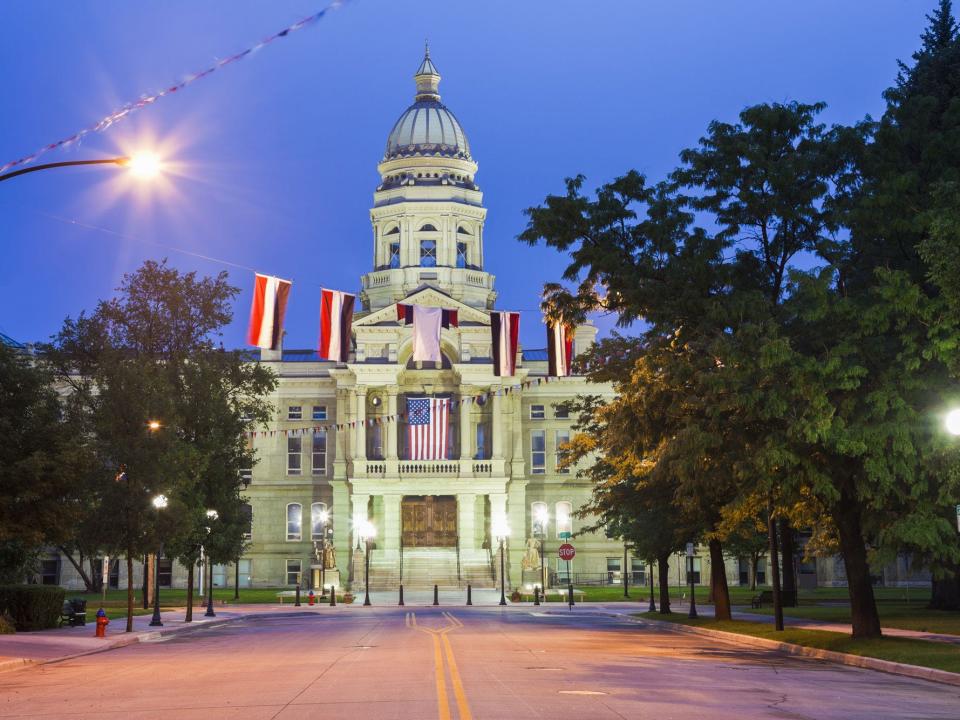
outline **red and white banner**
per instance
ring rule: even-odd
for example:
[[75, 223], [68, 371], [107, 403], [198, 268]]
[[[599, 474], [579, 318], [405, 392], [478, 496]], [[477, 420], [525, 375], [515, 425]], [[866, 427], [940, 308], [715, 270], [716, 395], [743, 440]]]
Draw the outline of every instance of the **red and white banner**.
[[248, 334], [248, 344], [264, 349], [276, 349], [280, 343], [283, 327], [283, 320], [292, 282], [275, 277], [256, 273], [255, 278], [254, 295], [252, 301]]
[[440, 363], [442, 359], [440, 347], [441, 328], [458, 327], [458, 310], [453, 310], [415, 305], [397, 304], [398, 319], [405, 324], [413, 326], [413, 361], [419, 361]]
[[447, 455], [449, 400], [425, 397], [409, 397], [407, 401], [407, 441], [409, 460], [419, 460], [446, 459]]
[[491, 322], [494, 375], [499, 376], [515, 376], [520, 316], [518, 312], [491, 312]]
[[321, 289], [320, 336], [318, 354], [322, 358], [346, 363], [349, 357], [352, 320], [355, 301], [355, 295], [333, 290]]
[[572, 352], [573, 348], [572, 328], [561, 323], [555, 324], [548, 321], [547, 326], [548, 356], [548, 375], [554, 377], [561, 377], [571, 375]]

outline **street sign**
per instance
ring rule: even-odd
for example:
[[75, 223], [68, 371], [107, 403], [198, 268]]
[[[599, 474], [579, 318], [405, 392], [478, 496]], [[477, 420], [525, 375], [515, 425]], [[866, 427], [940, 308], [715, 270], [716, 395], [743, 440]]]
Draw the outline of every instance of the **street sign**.
[[558, 557], [562, 560], [568, 561], [572, 560], [575, 556], [575, 550], [574, 546], [568, 543], [564, 543], [558, 547]]
[[692, 543], [687, 543], [686, 546], [686, 555], [689, 559], [690, 558], [694, 557], [694, 544]]
[[568, 539], [572, 537], [572, 533], [568, 531], [563, 531], [558, 534], [559, 539]]

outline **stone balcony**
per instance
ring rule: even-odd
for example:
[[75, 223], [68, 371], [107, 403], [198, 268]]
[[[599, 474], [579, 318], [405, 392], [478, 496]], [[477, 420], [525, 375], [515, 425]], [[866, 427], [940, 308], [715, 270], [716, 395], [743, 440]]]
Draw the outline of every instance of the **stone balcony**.
[[412, 478], [435, 477], [454, 478], [463, 477], [467, 478], [488, 477], [503, 475], [505, 468], [504, 459], [419, 460], [364, 460], [353, 459], [350, 475], [355, 478]]

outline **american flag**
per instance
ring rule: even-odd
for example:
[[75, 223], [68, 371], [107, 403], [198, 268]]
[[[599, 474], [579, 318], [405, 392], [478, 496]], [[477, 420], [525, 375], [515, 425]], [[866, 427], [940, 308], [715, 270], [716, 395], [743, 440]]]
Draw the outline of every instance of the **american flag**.
[[447, 453], [448, 421], [449, 399], [423, 397], [407, 398], [407, 441], [410, 460], [446, 459]]

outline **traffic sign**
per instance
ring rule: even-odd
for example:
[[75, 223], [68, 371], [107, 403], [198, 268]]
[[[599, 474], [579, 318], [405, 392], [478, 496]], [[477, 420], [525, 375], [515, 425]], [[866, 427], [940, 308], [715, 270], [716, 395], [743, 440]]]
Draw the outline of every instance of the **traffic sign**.
[[572, 537], [572, 533], [569, 531], [563, 531], [558, 534], [559, 539], [568, 539]]
[[574, 546], [568, 543], [564, 543], [558, 547], [558, 557], [562, 560], [568, 561], [572, 560], [575, 556], [575, 550]]

